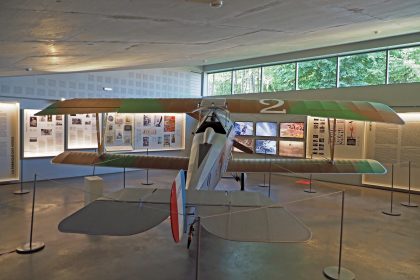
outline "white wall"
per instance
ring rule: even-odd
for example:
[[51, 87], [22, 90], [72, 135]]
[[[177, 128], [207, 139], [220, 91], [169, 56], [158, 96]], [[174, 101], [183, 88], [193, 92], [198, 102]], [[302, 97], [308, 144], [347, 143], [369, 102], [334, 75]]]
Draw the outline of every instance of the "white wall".
[[[0, 78], [0, 101], [12, 101], [19, 102], [22, 109], [43, 109], [53, 101], [63, 98], [86, 98], [107, 97], [112, 98], [179, 97], [201, 97], [201, 74], [177, 69], [152, 69], [150, 70], [136, 70], [63, 74], [16, 77], [6, 77]], [[31, 181], [34, 173], [38, 174], [40, 179], [52, 179], [79, 176], [92, 175], [92, 168], [88, 167], [61, 165], [54, 165], [50, 163], [51, 158], [22, 159], [23, 181]], [[180, 155], [188, 155], [191, 138], [188, 128], [194, 126], [195, 121], [187, 115], [186, 120], [186, 149], [182, 151], [159, 152], [155, 154]], [[121, 169], [100, 167], [95, 170], [97, 174], [122, 171]], [[110, 92], [104, 91], [102, 87], [110, 87], [114, 89]]]

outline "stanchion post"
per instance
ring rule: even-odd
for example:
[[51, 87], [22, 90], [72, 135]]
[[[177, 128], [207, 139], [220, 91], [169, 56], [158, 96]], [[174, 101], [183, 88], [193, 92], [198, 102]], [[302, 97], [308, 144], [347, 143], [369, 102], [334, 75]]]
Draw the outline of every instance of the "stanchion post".
[[16, 252], [22, 254], [29, 254], [34, 253], [40, 251], [45, 247], [44, 243], [39, 241], [33, 242], [33, 231], [34, 221], [35, 201], [36, 189], [37, 175], [35, 174], [34, 173], [33, 190], [32, 208], [31, 217], [30, 234], [29, 239], [29, 243], [26, 243], [16, 248]]
[[316, 191], [312, 189], [312, 174], [311, 172], [309, 179], [309, 189], [305, 189], [304, 192], [311, 193], [316, 193]]
[[335, 280], [351, 280], [355, 279], [355, 274], [349, 270], [343, 267], [342, 266], [342, 251], [343, 237], [344, 215], [345, 191], [342, 191], [341, 211], [340, 232], [339, 254], [338, 266], [332, 266], [324, 268], [323, 273], [328, 279]]
[[401, 202], [401, 205], [407, 207], [418, 207], [418, 204], [414, 203], [411, 202], [411, 161], [409, 161], [408, 164], [408, 202]]
[[124, 166], [123, 175], [123, 188], [127, 187], [126, 186], [126, 169]]
[[[153, 185], [153, 183], [151, 182], [149, 182], [149, 168], [147, 168], [146, 171], [146, 182], [142, 182], [142, 185]], [[146, 151], [146, 156], [148, 156], [148, 148]]]
[[198, 280], [199, 278], [199, 267], [200, 249], [200, 244], [201, 230], [201, 226], [200, 217], [197, 217], [197, 241], [196, 258], [196, 275], [195, 279]]
[[269, 167], [270, 166], [269, 170], [269, 174], [268, 189], [268, 197], [271, 197], [271, 157], [270, 159], [270, 163]]
[[245, 189], [245, 175], [242, 171], [240, 177], [240, 183], [241, 189], [239, 190], [244, 191]]
[[23, 189], [23, 161], [24, 160], [20, 159], [20, 189], [13, 192], [14, 194], [19, 195], [26, 194], [30, 192], [29, 190]]
[[383, 214], [391, 216], [401, 216], [401, 213], [399, 213], [393, 212], [393, 205], [394, 187], [394, 164], [392, 164], [391, 167], [391, 187], [390, 204], [390, 211], [382, 211]]
[[[263, 179], [263, 184], [260, 184], [257, 186], [262, 187], [268, 187], [266, 184], [266, 172], [264, 172]], [[266, 162], [267, 156], [267, 152], [265, 149], [264, 154], [264, 158]]]

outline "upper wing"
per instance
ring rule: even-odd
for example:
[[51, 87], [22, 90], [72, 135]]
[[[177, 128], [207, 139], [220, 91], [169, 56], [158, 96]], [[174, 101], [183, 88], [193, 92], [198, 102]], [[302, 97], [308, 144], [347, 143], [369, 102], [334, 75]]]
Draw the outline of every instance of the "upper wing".
[[387, 172], [384, 166], [377, 161], [368, 159], [346, 160], [335, 160], [332, 164], [329, 160], [321, 159], [287, 159], [277, 158], [269, 159], [259, 158], [257, 159], [231, 159], [228, 164], [227, 172], [262, 172], [285, 173], [317, 173], [364, 174], [383, 174]]
[[117, 154], [110, 154], [108, 153], [100, 155], [94, 152], [65, 151], [52, 159], [52, 162], [58, 164], [65, 164], [84, 165], [129, 168], [140, 168], [163, 169], [178, 170], [182, 169], [184, 170], [188, 169], [188, 165], [189, 159], [186, 157], [171, 157], [159, 156], [139, 155]]
[[[235, 98], [219, 99], [207, 99], [193, 98], [177, 99], [173, 98], [163, 99], [156, 99], [146, 98], [144, 99], [74, 99], [56, 102], [35, 115], [43, 115], [113, 112], [126, 113], [160, 113], [164, 112], [179, 113], [190, 113], [202, 106], [206, 106], [214, 100], [214, 104], [225, 103], [226, 107], [231, 113], [272, 114], [286, 114], [307, 115], [317, 117], [324, 117], [353, 120], [383, 122], [387, 123], [404, 124], [404, 121], [387, 105], [380, 103], [364, 101], [342, 101], [292, 100], [270, 99], [239, 99]], [[224, 102], [216, 102], [221, 100]]]

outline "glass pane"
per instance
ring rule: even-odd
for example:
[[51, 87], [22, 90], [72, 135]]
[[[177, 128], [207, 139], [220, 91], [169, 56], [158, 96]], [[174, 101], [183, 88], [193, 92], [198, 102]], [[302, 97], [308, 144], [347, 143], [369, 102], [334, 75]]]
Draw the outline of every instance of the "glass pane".
[[272, 92], [281, 91], [294, 90], [295, 86], [295, 63], [286, 64], [264, 67], [263, 68], [263, 92]]
[[298, 89], [310, 89], [329, 88], [336, 87], [336, 69], [337, 61], [335, 57], [332, 58], [322, 59], [303, 62], [298, 62]]
[[260, 74], [261, 68], [250, 68], [252, 69], [248, 69], [238, 70], [234, 71], [233, 89], [233, 93], [235, 94], [248, 93], [255, 93], [260, 92]]
[[391, 50], [389, 53], [389, 83], [403, 83], [420, 82], [420, 47], [412, 47], [403, 49]]
[[346, 56], [338, 58], [340, 62], [339, 71], [339, 87], [360, 86], [372, 85], [385, 84], [386, 74], [386, 51], [378, 52]]
[[207, 75], [208, 83], [208, 89], [207, 94], [208, 96], [217, 95], [230, 95], [231, 93], [231, 87], [232, 71], [227, 71], [229, 72], [225, 72], [210, 74]]

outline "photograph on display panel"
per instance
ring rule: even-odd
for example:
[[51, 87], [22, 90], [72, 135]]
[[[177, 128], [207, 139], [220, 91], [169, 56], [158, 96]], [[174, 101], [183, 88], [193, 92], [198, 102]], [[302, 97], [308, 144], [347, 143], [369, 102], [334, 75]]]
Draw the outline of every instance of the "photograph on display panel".
[[299, 138], [303, 139], [304, 138], [305, 128], [305, 123], [303, 122], [290, 122], [286, 123], [280, 123], [280, 137], [285, 138]]
[[[245, 146], [253, 151], [254, 151], [254, 140], [253, 138], [245, 137], [236, 137], [235, 140], [236, 141]], [[236, 152], [242, 152], [240, 153], [244, 152], [240, 150], [234, 147], [233, 146], [233, 151]]]
[[255, 140], [255, 152], [258, 154], [263, 154], [276, 155], [277, 153], [277, 141], [273, 140], [266, 140], [259, 139]]
[[[20, 148], [19, 118], [20, 116], [19, 103], [5, 103], [1, 102], [0, 105], [0, 176], [0, 182], [19, 180], [20, 172], [19, 168]], [[32, 124], [37, 125], [36, 119]]]
[[23, 158], [44, 157], [48, 157], [55, 156], [64, 151], [64, 132], [63, 115], [34, 116], [40, 110], [30, 109], [24, 109], [23, 141], [24, 139], [23, 148]]
[[234, 123], [234, 127], [235, 135], [238, 136], [252, 136], [254, 133], [254, 127], [253, 122], [236, 122]]
[[134, 147], [132, 139], [133, 139], [133, 126], [134, 114], [124, 113], [109, 113], [106, 119], [105, 134], [105, 146], [107, 151], [133, 151]]
[[277, 123], [275, 122], [256, 122], [256, 136], [275, 137], [277, 136]]
[[289, 157], [304, 158], [305, 156], [305, 146], [304, 142], [298, 141], [288, 141], [280, 140], [279, 143], [279, 155], [285, 157]]

